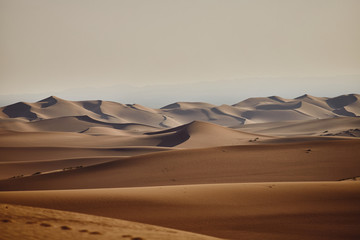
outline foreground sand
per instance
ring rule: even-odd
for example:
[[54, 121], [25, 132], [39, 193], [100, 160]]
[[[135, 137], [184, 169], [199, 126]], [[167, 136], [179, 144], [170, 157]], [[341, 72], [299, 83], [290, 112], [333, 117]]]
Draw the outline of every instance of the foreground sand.
[[340, 239], [360, 239], [360, 181], [343, 181], [341, 182], [314, 182], [280, 183], [215, 184], [156, 187], [73, 190], [39, 191], [4, 192], [0, 193], [0, 202], [42, 207], [79, 212], [134, 221], [163, 226], [229, 239]]
[[12, 240], [25, 239], [38, 239], [36, 240], [49, 239], [59, 240], [68, 239], [108, 239], [141, 240], [152, 239], [157, 240], [172, 239], [181, 240], [185, 239], [194, 240], [216, 240], [217, 238], [199, 235], [176, 230], [159, 227], [127, 221], [71, 212], [29, 207], [7, 204], [0, 204], [0, 219], [1, 239]]

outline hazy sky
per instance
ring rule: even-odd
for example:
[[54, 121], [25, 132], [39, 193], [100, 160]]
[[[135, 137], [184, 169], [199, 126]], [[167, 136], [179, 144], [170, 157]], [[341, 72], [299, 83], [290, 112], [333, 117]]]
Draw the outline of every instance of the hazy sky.
[[[174, 85], [180, 84], [199, 87], [191, 90], [195, 93], [202, 90], [197, 82], [214, 82], [219, 85], [231, 81], [241, 96], [242, 86], [246, 89], [258, 89], [259, 94], [255, 90], [251, 95], [271, 94], [264, 89], [271, 85], [275, 95], [296, 95], [298, 88], [304, 88], [322, 95], [335, 94], [340, 90], [337, 84], [332, 84], [333, 78], [342, 79], [343, 92], [360, 92], [360, 0], [172, 0], [0, 0], [0, 95], [13, 95], [38, 93], [51, 94], [75, 88], [79, 89], [88, 87], [100, 89], [113, 86], [121, 91], [121, 86]], [[106, 98], [105, 93], [100, 91], [98, 98]], [[295, 82], [300, 79], [304, 79], [303, 85]], [[153, 94], [157, 94], [156, 88], [152, 88]], [[74, 97], [81, 98], [78, 91]], [[227, 94], [223, 87], [223, 96]]]

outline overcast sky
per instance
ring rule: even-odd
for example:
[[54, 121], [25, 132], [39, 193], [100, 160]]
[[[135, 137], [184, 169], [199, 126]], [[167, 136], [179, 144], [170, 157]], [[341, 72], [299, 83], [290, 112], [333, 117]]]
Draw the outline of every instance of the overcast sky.
[[[120, 96], [128, 87], [171, 86], [162, 90], [174, 89], [178, 85], [191, 88], [192, 96], [181, 99], [182, 93], [177, 93], [178, 100], [207, 100], [197, 96], [205, 89], [225, 101], [229, 94], [239, 94], [238, 98], [249, 95], [279, 95], [294, 96], [303, 91], [323, 96], [360, 91], [360, 1], [356, 0], [175, 0], [41, 0], [0, 0], [0, 95], [24, 96], [30, 94], [52, 95], [60, 92], [74, 93], [73, 99], [93, 97], [104, 99], [114, 98], [111, 94], [107, 96], [106, 89], [118, 89]], [[99, 89], [98, 96], [88, 94], [86, 88]], [[159, 94], [156, 87], [149, 87], [152, 92], [148, 96]], [[212, 82], [212, 88], [200, 87], [207, 82]], [[239, 90], [223, 88], [230, 82], [229, 87]]]

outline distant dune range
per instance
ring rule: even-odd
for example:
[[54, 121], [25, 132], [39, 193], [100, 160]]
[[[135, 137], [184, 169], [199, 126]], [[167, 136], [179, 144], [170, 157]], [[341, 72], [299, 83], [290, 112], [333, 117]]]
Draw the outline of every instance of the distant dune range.
[[[140, 240], [130, 226], [134, 226], [142, 235], [141, 239], [183, 239], [212, 239], [200, 234], [229, 239], [360, 239], [360, 207], [360, 134], [360, 94], [351, 94], [332, 98], [323, 98], [306, 95], [293, 99], [285, 99], [278, 96], [251, 98], [233, 105], [215, 105], [197, 102], [177, 102], [158, 109], [151, 109], [140, 105], [101, 101], [69, 101], [52, 96], [35, 103], [21, 102], [0, 108], [0, 203], [17, 204], [78, 212], [139, 222], [188, 231], [196, 234], [143, 226], [135, 223], [115, 222], [131, 232], [131, 238], [120, 232], [98, 235], [104, 239], [112, 239], [124, 235], [123, 239]], [[74, 213], [38, 209], [43, 215], [53, 214], [55, 228], [46, 228], [48, 235], [42, 234], [40, 222], [31, 232], [24, 219], [24, 212], [39, 220], [36, 210], [10, 205], [14, 217], [7, 215], [5, 205], [0, 206], [0, 229], [6, 227], [8, 239], [18, 239], [20, 235], [12, 234], [11, 229], [27, 229], [24, 234], [39, 234], [37, 239], [44, 239], [48, 236], [80, 237], [79, 232], [62, 231], [60, 224], [70, 224], [69, 218], [80, 219], [85, 217]], [[109, 220], [88, 216], [95, 219], [93, 223], [79, 222], [73, 226], [72, 230], [88, 226], [96, 227], [104, 232]]]
[[[7, 127], [11, 130], [30, 131], [73, 131], [82, 132], [94, 127], [109, 127], [114, 129], [138, 131], [151, 131], [155, 128], [166, 128], [179, 126], [195, 120], [209, 122], [223, 126], [232, 127], [250, 123], [255, 123], [320, 119], [346, 116], [354, 117], [360, 115], [360, 94], [351, 94], [332, 98], [322, 98], [306, 95], [293, 99], [285, 99], [277, 96], [267, 97], [251, 98], [230, 106], [226, 105], [216, 106], [208, 103], [190, 102], [180, 102], [171, 104], [158, 109], [152, 109], [136, 104], [123, 104], [98, 100], [94, 101], [67, 101], [54, 96], [45, 99], [35, 103], [20, 102], [1, 108], [1, 119], [17, 119], [16, 123], [1, 121], [2, 127]], [[56, 126], [58, 122], [67, 123], [68, 126]]]

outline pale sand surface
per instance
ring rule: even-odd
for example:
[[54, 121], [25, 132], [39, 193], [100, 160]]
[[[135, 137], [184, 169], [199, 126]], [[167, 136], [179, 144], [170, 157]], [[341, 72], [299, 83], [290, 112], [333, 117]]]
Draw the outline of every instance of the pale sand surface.
[[146, 223], [169, 227], [229, 239], [359, 239], [360, 235], [359, 223], [360, 219], [360, 183], [356, 181], [343, 181], [341, 182], [313, 182], [283, 183], [270, 182], [266, 183], [216, 184], [151, 187], [73, 190], [4, 192], [0, 193], [0, 202], [73, 211]]
[[0, 219], [1, 239], [11, 240], [26, 239], [57, 239], [61, 240], [66, 239], [113, 239], [136, 240], [143, 240], [152, 239], [156, 240], [171, 239], [184, 240], [182, 239], [197, 240], [212, 240], [217, 238], [200, 235], [177, 230], [122, 220], [65, 211], [54, 210], [41, 208], [27, 207], [9, 204], [0, 204]]

